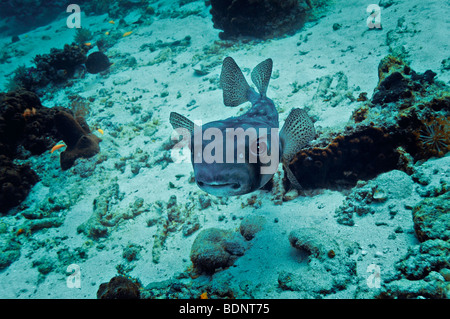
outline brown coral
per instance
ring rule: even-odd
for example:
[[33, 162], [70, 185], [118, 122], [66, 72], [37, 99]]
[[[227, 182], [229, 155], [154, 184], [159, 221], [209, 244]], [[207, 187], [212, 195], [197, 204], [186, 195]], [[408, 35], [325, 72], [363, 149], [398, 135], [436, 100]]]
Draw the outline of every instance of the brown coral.
[[211, 0], [211, 10], [212, 18], [215, 28], [223, 30], [219, 35], [222, 39], [244, 36], [263, 38], [282, 35], [290, 30], [294, 30], [304, 23], [306, 8], [297, 0]]
[[243, 255], [247, 247], [244, 238], [238, 233], [232, 231], [215, 228], [208, 228], [199, 233], [192, 246], [190, 256], [191, 260], [196, 271], [200, 273], [213, 274], [217, 269], [230, 267], [238, 257]]
[[73, 77], [77, 71], [86, 60], [86, 54], [89, 50], [91, 46], [83, 45], [79, 45], [72, 43], [71, 45], [67, 44], [61, 49], [52, 48], [48, 54], [40, 55], [36, 55], [33, 60], [35, 67], [28, 67], [30, 68], [20, 67], [17, 69], [13, 78], [13, 82], [18, 86], [34, 92], [41, 92], [43, 88], [50, 84], [66, 83], [68, 79]]
[[321, 136], [312, 147], [300, 151], [289, 164], [289, 168], [302, 186], [306, 188], [352, 186], [360, 179], [370, 179], [383, 172], [395, 169], [402, 169], [411, 174], [410, 164], [405, 165], [405, 159], [409, 158], [415, 161], [436, 156], [442, 156], [449, 151], [449, 120], [450, 98], [447, 87], [444, 83], [434, 81], [435, 73], [429, 70], [421, 74], [416, 73], [402, 60], [393, 56], [387, 56], [379, 63], [379, 84], [375, 89], [372, 99], [353, 112], [351, 121], [344, 132], [332, 133], [328, 136]]
[[324, 148], [316, 147], [303, 150], [299, 152], [289, 166], [292, 172], [302, 186], [307, 188], [314, 187], [329, 187], [333, 188], [342, 185], [354, 185], [360, 179], [366, 179], [374, 177], [378, 174], [396, 168], [399, 156], [395, 149], [401, 136], [391, 135], [385, 129], [369, 126], [367, 127], [360, 127], [351, 131], [345, 135], [340, 135], [335, 138]]
[[0, 155], [0, 213], [4, 213], [9, 209], [17, 205], [26, 198], [31, 188], [39, 179], [36, 173], [27, 165], [17, 165], [13, 163], [11, 159], [3, 155]]
[[139, 287], [140, 285], [134, 282], [130, 279], [123, 276], [115, 276], [107, 283], [102, 283], [99, 287], [97, 294], [97, 299], [140, 299], [140, 292]]
[[[7, 93], [0, 93], [0, 212], [3, 213], [9, 209], [17, 205], [26, 198], [31, 188], [39, 179], [36, 173], [27, 165], [18, 165], [13, 163], [14, 158], [28, 156], [30, 151], [33, 154], [40, 154], [49, 148], [52, 142], [54, 144], [54, 135], [56, 131], [53, 127], [53, 119], [52, 114], [57, 109], [51, 109], [43, 107], [37, 95], [24, 89]], [[18, 145], [22, 145], [21, 151], [19, 151]]]
[[62, 136], [64, 141], [67, 145], [67, 149], [61, 153], [60, 158], [61, 168], [65, 170], [71, 167], [77, 158], [88, 158], [93, 156], [99, 152], [99, 143], [101, 139], [91, 133], [88, 125], [82, 117], [75, 118], [67, 112], [62, 111], [57, 113], [54, 118], [56, 127]]

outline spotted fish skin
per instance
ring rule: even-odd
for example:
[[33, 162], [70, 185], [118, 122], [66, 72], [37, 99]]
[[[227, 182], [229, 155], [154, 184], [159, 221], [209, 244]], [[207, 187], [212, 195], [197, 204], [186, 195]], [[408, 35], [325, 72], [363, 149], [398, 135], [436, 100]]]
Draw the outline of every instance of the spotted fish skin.
[[[223, 99], [225, 106], [232, 107], [238, 106], [245, 102], [250, 101], [253, 107], [241, 116], [210, 122], [199, 127], [185, 117], [175, 112], [170, 114], [170, 121], [174, 129], [182, 128], [188, 133], [191, 147], [191, 158], [196, 183], [202, 190], [217, 196], [227, 196], [240, 195], [252, 192], [264, 186], [272, 177], [278, 167], [280, 159], [285, 163], [289, 159], [315, 135], [313, 123], [303, 110], [294, 109], [285, 122], [290, 124], [283, 127], [280, 135], [278, 134], [279, 124], [279, 117], [274, 103], [266, 94], [271, 75], [273, 63], [271, 59], [267, 59], [256, 66], [251, 73], [251, 78], [258, 91], [250, 87], [237, 64], [231, 57], [226, 57], [223, 62], [220, 80], [223, 91]], [[220, 134], [214, 135], [214, 142], [218, 142], [215, 138], [222, 139], [214, 151], [214, 156], [221, 152], [228, 160], [221, 162], [209, 160], [204, 158], [205, 151], [209, 148], [212, 138], [206, 139], [202, 138], [210, 130], [215, 130]], [[225, 147], [234, 140], [228, 136], [227, 132], [240, 130], [256, 133], [255, 137], [235, 138], [232, 150]], [[250, 155], [256, 153], [256, 161]], [[292, 174], [287, 173], [289, 178], [294, 178]], [[283, 148], [288, 151], [283, 154]], [[294, 185], [300, 185], [297, 181]]]

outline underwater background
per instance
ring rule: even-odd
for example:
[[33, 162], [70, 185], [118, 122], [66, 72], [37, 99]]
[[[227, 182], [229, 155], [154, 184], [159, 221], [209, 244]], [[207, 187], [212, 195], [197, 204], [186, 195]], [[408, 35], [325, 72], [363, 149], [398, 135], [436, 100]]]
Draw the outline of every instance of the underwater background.
[[[450, 298], [450, 160], [449, 154], [450, 66], [450, 5], [448, 1], [390, 0], [305, 0], [114, 0], [78, 1], [74, 6], [65, 1], [13, 0], [0, 2], [0, 298], [190, 298], [194, 299], [255, 298], [335, 298], [358, 299], [389, 298]], [[268, 58], [273, 59], [273, 70], [267, 94], [277, 107], [281, 126], [292, 109], [303, 108], [314, 122], [316, 137], [286, 165], [303, 188], [297, 190], [286, 177], [286, 168], [281, 165], [270, 182], [262, 189], [241, 196], [217, 197], [198, 189], [190, 161], [174, 162], [173, 150], [177, 141], [168, 117], [174, 111], [204, 123], [244, 114], [252, 107], [249, 102], [233, 108], [224, 106], [219, 76], [224, 58], [233, 57], [248, 80], [255, 65]]]

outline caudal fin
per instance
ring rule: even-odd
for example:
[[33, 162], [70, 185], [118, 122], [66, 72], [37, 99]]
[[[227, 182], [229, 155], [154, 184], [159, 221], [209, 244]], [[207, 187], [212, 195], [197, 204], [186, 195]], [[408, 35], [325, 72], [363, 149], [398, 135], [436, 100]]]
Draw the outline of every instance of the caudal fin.
[[315, 131], [313, 122], [304, 110], [296, 108], [297, 109], [292, 109], [285, 122], [280, 132], [280, 138], [282, 145], [282, 160], [286, 169], [288, 177], [291, 182], [295, 187], [299, 188], [300, 184], [289, 169], [288, 165], [295, 155], [315, 137]]
[[261, 95], [265, 96], [266, 94], [272, 71], [273, 63], [272, 59], [269, 58], [262, 62], [257, 65], [253, 70], [251, 74], [252, 82], [254, 83], [258, 90]]
[[239, 67], [234, 60], [230, 57], [226, 57], [223, 62], [222, 70], [221, 72], [220, 81], [223, 91], [223, 97], [225, 105], [231, 107], [235, 107], [247, 101], [248, 101], [248, 91], [250, 87], [247, 82]]

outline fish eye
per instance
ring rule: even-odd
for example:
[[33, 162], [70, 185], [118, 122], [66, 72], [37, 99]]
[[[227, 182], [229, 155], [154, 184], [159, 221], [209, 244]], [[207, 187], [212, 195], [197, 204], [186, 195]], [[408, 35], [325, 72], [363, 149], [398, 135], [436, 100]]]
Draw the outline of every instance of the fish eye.
[[252, 142], [252, 143], [250, 146], [250, 151], [254, 156], [258, 156], [267, 152], [268, 148], [266, 140], [266, 138], [260, 138], [256, 140]]
[[267, 145], [266, 141], [258, 141], [258, 154], [264, 154], [266, 153], [268, 148]]

